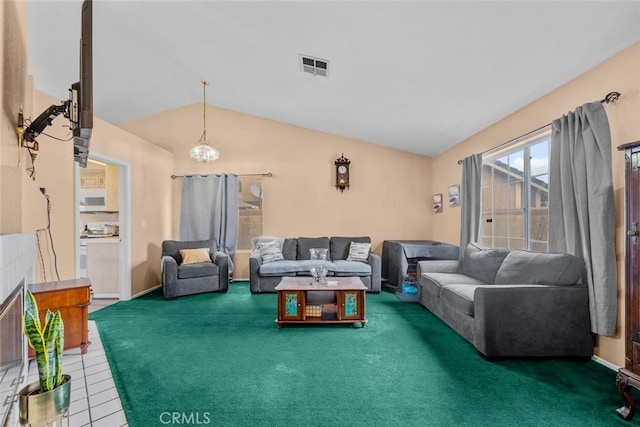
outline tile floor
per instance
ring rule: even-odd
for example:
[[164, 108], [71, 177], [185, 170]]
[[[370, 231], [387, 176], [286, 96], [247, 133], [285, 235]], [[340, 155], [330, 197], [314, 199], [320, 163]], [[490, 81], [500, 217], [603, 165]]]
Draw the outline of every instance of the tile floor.
[[[82, 356], [79, 348], [66, 351], [63, 362], [64, 372], [72, 377], [69, 427], [113, 427], [128, 426], [102, 345], [95, 322], [89, 320], [89, 338], [91, 342], [88, 352]], [[29, 375], [28, 384], [37, 381], [37, 367], [32, 359], [29, 366]], [[66, 420], [61, 424], [67, 426]]]

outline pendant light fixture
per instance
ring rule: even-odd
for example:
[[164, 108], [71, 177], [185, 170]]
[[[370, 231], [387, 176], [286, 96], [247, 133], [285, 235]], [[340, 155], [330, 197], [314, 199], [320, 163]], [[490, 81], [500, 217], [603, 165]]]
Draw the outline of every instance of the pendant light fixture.
[[216, 149], [210, 146], [206, 138], [206, 87], [210, 83], [205, 80], [201, 80], [203, 87], [203, 132], [197, 145], [190, 150], [190, 156], [200, 162], [206, 163], [218, 159], [220, 155]]

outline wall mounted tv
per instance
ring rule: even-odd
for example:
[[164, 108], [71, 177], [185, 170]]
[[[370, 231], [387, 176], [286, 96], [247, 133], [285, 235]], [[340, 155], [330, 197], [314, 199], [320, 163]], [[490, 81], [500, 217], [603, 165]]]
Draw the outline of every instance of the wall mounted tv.
[[93, 66], [92, 55], [92, 0], [83, 0], [81, 14], [80, 66], [79, 81], [71, 85], [69, 99], [58, 105], [52, 105], [31, 122], [24, 132], [24, 139], [29, 142], [36, 143], [36, 138], [43, 132], [45, 128], [51, 125], [53, 120], [60, 114], [69, 119], [73, 135], [74, 159], [82, 168], [86, 167], [93, 126], [93, 75], [92, 70]]

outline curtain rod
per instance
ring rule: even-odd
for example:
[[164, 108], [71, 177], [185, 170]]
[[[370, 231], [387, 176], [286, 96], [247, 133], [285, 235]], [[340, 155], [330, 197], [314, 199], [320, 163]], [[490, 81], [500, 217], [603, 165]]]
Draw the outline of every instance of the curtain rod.
[[[497, 149], [514, 142], [520, 139], [535, 133], [543, 129], [552, 125], [552, 122], [546, 124], [507, 141], [490, 148], [479, 153], [479, 154], [483, 154]], [[610, 92], [599, 102], [606, 104], [613, 103], [618, 100], [621, 95], [619, 92]], [[458, 160], [457, 164], [462, 164], [462, 160]]]
[[[267, 173], [257, 173], [241, 174], [237, 174], [238, 177], [260, 176], [267, 177], [272, 177], [273, 173], [269, 172]], [[194, 174], [190, 175], [171, 175], [171, 179], [182, 178], [186, 176], [191, 176], [198, 175], [203, 177], [210, 176], [207, 174], [203, 175], [197, 174]]]

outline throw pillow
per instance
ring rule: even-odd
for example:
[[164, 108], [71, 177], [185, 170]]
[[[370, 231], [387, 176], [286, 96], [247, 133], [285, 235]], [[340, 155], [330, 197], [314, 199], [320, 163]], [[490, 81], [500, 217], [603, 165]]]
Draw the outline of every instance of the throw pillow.
[[355, 261], [366, 262], [368, 261], [369, 253], [371, 247], [371, 243], [365, 243], [351, 242], [348, 256], [346, 261]]
[[279, 241], [275, 240], [270, 242], [258, 243], [257, 248], [260, 252], [263, 263], [267, 263], [275, 261], [284, 260], [281, 247]]
[[195, 249], [187, 249], [179, 250], [182, 260], [181, 265], [187, 264], [207, 262], [211, 263], [210, 254], [209, 248], [199, 248]]

